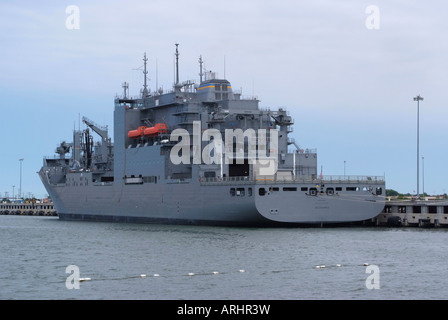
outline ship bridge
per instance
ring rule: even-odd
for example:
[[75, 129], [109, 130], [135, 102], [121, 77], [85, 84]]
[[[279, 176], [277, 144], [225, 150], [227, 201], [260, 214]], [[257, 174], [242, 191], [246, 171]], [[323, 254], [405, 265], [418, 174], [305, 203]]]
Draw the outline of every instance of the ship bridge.
[[204, 81], [198, 86], [197, 90], [198, 98], [205, 101], [220, 100], [233, 100], [234, 98], [231, 85], [229, 81], [224, 79], [216, 79], [212, 78]]

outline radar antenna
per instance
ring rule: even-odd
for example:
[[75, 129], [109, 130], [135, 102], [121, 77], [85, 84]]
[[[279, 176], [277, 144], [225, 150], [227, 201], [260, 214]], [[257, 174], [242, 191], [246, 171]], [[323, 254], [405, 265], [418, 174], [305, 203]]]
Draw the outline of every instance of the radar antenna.
[[122, 85], [122, 86], [124, 90], [124, 95], [123, 99], [127, 99], [127, 92], [129, 92], [129, 84], [126, 82], [125, 81]]

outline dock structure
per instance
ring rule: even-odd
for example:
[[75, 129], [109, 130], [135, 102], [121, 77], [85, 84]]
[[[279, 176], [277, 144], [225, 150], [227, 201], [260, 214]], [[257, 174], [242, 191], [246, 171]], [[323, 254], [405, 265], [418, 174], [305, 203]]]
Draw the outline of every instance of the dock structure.
[[[431, 228], [444, 227], [448, 227], [448, 200], [421, 201], [411, 200], [392, 200], [386, 202], [384, 209], [379, 215], [367, 221], [363, 221], [362, 225], [369, 226], [411, 227], [427, 227]], [[58, 216], [52, 201], [40, 203], [0, 203], [0, 215], [21, 215]]]
[[0, 215], [22, 215], [57, 216], [57, 213], [54, 207], [53, 202], [31, 203], [24, 203], [11, 202], [7, 203], [0, 203]]
[[448, 227], [448, 200], [436, 200], [432, 201], [414, 200], [407, 200], [403, 201], [393, 200], [391, 201], [387, 201], [383, 210], [377, 217], [373, 219], [376, 225], [381, 226], [393, 226], [416, 227]]

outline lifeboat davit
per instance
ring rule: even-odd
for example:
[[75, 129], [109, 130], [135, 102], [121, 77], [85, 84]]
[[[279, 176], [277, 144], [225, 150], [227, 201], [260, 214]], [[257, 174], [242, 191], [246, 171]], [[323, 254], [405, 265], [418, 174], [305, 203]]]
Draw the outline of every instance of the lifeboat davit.
[[144, 131], [149, 127], [146, 126], [141, 126], [134, 130], [130, 130], [128, 133], [128, 137], [130, 138], [137, 139], [144, 135]]
[[167, 128], [166, 124], [162, 123], [158, 123], [153, 127], [147, 127], [144, 131], [144, 136], [148, 137], [152, 137], [156, 136], [160, 134], [167, 133]]

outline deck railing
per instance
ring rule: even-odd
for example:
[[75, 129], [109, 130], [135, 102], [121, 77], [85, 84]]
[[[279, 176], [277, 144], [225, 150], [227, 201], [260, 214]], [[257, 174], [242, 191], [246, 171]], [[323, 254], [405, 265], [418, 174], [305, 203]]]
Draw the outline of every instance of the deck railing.
[[201, 185], [219, 185], [242, 184], [287, 184], [310, 183], [322, 184], [327, 183], [364, 184], [368, 185], [373, 184], [384, 183], [385, 181], [384, 176], [368, 176], [346, 175], [328, 175], [313, 177], [278, 176], [275, 175], [271, 176], [239, 176], [233, 177], [211, 178], [211, 177], [199, 179]]

